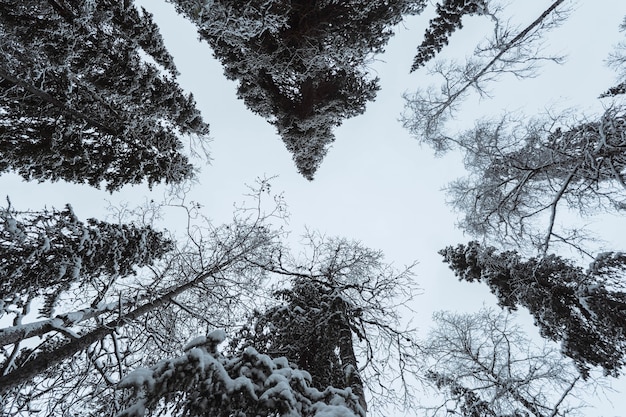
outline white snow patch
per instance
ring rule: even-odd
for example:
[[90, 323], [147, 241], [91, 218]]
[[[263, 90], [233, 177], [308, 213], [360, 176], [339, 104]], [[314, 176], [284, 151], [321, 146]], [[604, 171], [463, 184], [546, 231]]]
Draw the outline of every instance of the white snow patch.
[[355, 413], [346, 406], [334, 405], [328, 405], [320, 402], [314, 404], [312, 408], [314, 413], [313, 415], [316, 417], [357, 417]]
[[187, 351], [193, 348], [205, 345], [207, 342], [207, 337], [205, 336], [197, 336], [189, 341], [183, 348], [184, 351]]
[[118, 384], [118, 388], [140, 388], [144, 386], [150, 391], [153, 389], [155, 383], [153, 370], [145, 368], [140, 368], [135, 370], [122, 379]]
[[226, 338], [226, 333], [223, 329], [219, 329], [213, 331], [207, 335], [207, 338], [218, 344], [223, 342]]

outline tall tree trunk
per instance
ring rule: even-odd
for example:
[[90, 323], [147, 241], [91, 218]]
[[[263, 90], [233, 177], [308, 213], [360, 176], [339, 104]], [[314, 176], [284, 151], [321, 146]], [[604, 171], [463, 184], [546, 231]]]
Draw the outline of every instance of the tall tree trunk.
[[338, 344], [340, 357], [346, 384], [358, 398], [358, 403], [361, 409], [356, 410], [361, 417], [365, 417], [367, 412], [367, 404], [364, 395], [364, 391], [363, 382], [359, 373], [356, 355], [355, 355], [352, 337], [352, 331], [348, 324], [347, 318], [344, 318], [339, 334]]

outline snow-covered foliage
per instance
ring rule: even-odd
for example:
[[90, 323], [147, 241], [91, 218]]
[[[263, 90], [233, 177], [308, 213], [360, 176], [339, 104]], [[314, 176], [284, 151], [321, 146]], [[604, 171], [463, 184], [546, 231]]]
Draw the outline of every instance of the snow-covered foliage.
[[437, 17], [430, 20], [423, 42], [418, 48], [418, 51], [410, 71], [414, 71], [423, 66], [448, 44], [449, 36], [456, 30], [462, 28], [462, 18], [466, 15], [485, 14], [487, 11], [487, 0], [446, 0], [437, 4], [436, 11]]
[[556, 255], [548, 255], [544, 257], [525, 260], [517, 253], [512, 251], [498, 253], [495, 248], [483, 247], [476, 242], [446, 248], [439, 252], [460, 280], [484, 282], [489, 286], [501, 306], [514, 310], [521, 306], [527, 308], [544, 337], [562, 343], [562, 353], [573, 359], [584, 378], [589, 376], [590, 366], [600, 366], [607, 375], [618, 376], [626, 364], [626, 293], [623, 286], [615, 286], [615, 276], [618, 272], [622, 279], [626, 273], [626, 258], [621, 254], [601, 254], [587, 271]]
[[[408, 405], [412, 389], [406, 384], [391, 388], [395, 379], [407, 380], [417, 373], [419, 350], [413, 330], [403, 328], [398, 324], [399, 307], [412, 298], [415, 285], [410, 267], [400, 271], [384, 262], [382, 253], [363, 246], [358, 242], [309, 234], [307, 247], [299, 257], [283, 251], [276, 254], [267, 270], [282, 277], [289, 277], [291, 281], [273, 295], [277, 299], [262, 312], [257, 312], [232, 343], [236, 352], [251, 346], [260, 352], [273, 356], [284, 356], [299, 368], [307, 371], [312, 375], [311, 385], [320, 390], [329, 386], [350, 388], [358, 397], [361, 410], [376, 409], [387, 401], [400, 409]], [[403, 363], [402, 369], [395, 368], [395, 363]], [[367, 406], [366, 395], [371, 407]]]
[[529, 121], [507, 116], [498, 121], [484, 120], [477, 122], [475, 127], [458, 135], [456, 142], [466, 150], [465, 164], [470, 174], [451, 183], [447, 189], [451, 205], [463, 215], [458, 225], [473, 236], [506, 245], [522, 248], [529, 246], [545, 252], [556, 245], [565, 244], [582, 249], [587, 230], [564, 225], [559, 212], [569, 209], [586, 216], [597, 211], [620, 212], [626, 205], [626, 155], [624, 151], [624, 138], [626, 134], [626, 107], [615, 105], [598, 118], [580, 123], [565, 115], [561, 117], [538, 117]]
[[500, 2], [485, 0], [443, 0], [437, 7], [438, 16], [431, 21], [431, 25], [426, 32], [426, 41], [420, 46], [412, 69], [416, 70], [427, 62], [447, 43], [449, 35], [460, 27], [463, 15], [486, 15], [494, 28], [472, 51], [468, 51], [464, 60], [454, 59], [438, 60], [427, 66], [425, 71], [439, 78], [440, 85], [433, 85], [417, 89], [413, 94], [405, 94], [406, 111], [403, 117], [404, 125], [417, 140], [431, 146], [439, 153], [464, 147], [456, 142], [458, 134], [449, 128], [466, 98], [473, 92], [482, 97], [488, 96], [490, 84], [511, 73], [520, 79], [535, 76], [542, 62], [562, 62], [564, 57], [546, 52], [545, 41], [547, 33], [565, 21], [569, 5], [565, 0], [555, 0], [531, 22], [524, 27], [515, 26], [513, 16], [504, 15], [509, 8]]
[[43, 294], [46, 298], [41, 314], [49, 316], [59, 296], [73, 284], [86, 285], [102, 275], [107, 276], [107, 281], [134, 274], [136, 268], [151, 264], [173, 248], [172, 242], [161, 233], [148, 226], [140, 227], [130, 224], [114, 224], [91, 219], [84, 223], [77, 218], [69, 204], [62, 210], [19, 212], [10, 207], [0, 209], [0, 297], [5, 305], [16, 304]]
[[[77, 300], [72, 300], [75, 310], [60, 314], [50, 319], [22, 323], [19, 316], [14, 321], [14, 325], [0, 331], [3, 373], [0, 377], [0, 398], [8, 415], [23, 413], [31, 415], [104, 415], [120, 411], [121, 391], [115, 391], [114, 386], [134, 368], [150, 367], [162, 359], [179, 355], [186, 340], [203, 329], [220, 327], [231, 328], [251, 309], [266, 290], [263, 285], [266, 275], [258, 266], [266, 263], [268, 256], [281, 247], [282, 230], [271, 225], [284, 214], [282, 200], [276, 195], [274, 208], [261, 207], [259, 194], [270, 191], [264, 182], [258, 190], [252, 189], [253, 206], [244, 203], [234, 214], [232, 222], [219, 226], [191, 219], [187, 242], [179, 241], [175, 249], [149, 268], [142, 268], [137, 275], [121, 280], [102, 280], [108, 285], [98, 294], [76, 288]], [[91, 245], [93, 256], [106, 256], [106, 247]], [[7, 229], [20, 231], [19, 216], [12, 216], [18, 220], [8, 222]], [[203, 338], [190, 341], [190, 346], [205, 343]], [[33, 336], [41, 336], [41, 344], [35, 345]], [[11, 312], [17, 314], [14, 306]]]
[[[0, 4], [0, 80], [0, 172], [15, 171], [28, 180], [64, 180], [99, 187], [104, 183], [108, 191], [116, 190], [127, 184], [146, 182], [150, 185], [160, 182], [178, 183], [193, 175], [193, 169], [183, 151], [178, 134], [207, 135], [208, 127], [202, 120], [192, 97], [185, 95], [174, 79], [176, 69], [149, 14], [139, 12], [131, 1], [99, 0], [83, 0], [67, 2], [28, 0], [18, 2], [2, 0]], [[166, 72], [142, 58], [147, 53]]]
[[216, 57], [222, 62], [227, 77], [239, 82], [238, 95], [250, 110], [266, 118], [275, 126], [293, 157], [299, 172], [308, 179], [312, 179], [334, 138], [333, 129], [345, 119], [363, 113], [367, 102], [373, 100], [378, 89], [377, 79], [369, 75], [367, 65], [376, 54], [381, 52], [393, 33], [393, 28], [404, 16], [419, 14], [427, 3], [423, 0], [314, 1], [258, 0], [244, 3], [234, 0], [172, 0], [179, 12], [196, 24], [201, 38], [209, 43]]
[[185, 353], [177, 358], [161, 361], [154, 366], [133, 371], [118, 384], [118, 389], [132, 390], [126, 401], [126, 408], [118, 417], [141, 417], [166, 408], [172, 415], [197, 416], [209, 415], [216, 416], [277, 416], [358, 417], [354, 410], [356, 398], [349, 389], [342, 390], [329, 387], [322, 391], [312, 388], [310, 375], [305, 371], [293, 368], [284, 357], [274, 358], [260, 353], [249, 347], [238, 356], [225, 356], [218, 351], [217, 345], [225, 340], [224, 331], [216, 331], [202, 338], [197, 338], [188, 344]]

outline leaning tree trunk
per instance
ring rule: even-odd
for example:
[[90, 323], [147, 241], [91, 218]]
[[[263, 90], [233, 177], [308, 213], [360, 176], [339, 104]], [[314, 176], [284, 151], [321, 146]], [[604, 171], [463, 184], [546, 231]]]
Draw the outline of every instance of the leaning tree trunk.
[[75, 325], [100, 316], [104, 314], [127, 308], [131, 305], [137, 302], [134, 300], [122, 300], [97, 307], [91, 307], [72, 312], [60, 314], [52, 318], [47, 319], [21, 325], [0, 329], [0, 346], [5, 346], [19, 342], [32, 337], [41, 336], [53, 331], [61, 331], [70, 326]]
[[0, 377], [0, 394], [27, 381], [31, 380], [48, 369], [84, 350], [94, 343], [103, 339], [115, 329], [148, 313], [167, 304], [177, 296], [194, 287], [208, 278], [223, 270], [235, 261], [238, 257], [233, 257], [198, 275], [192, 280], [185, 284], [178, 286], [152, 301], [148, 302], [76, 339], [69, 342], [52, 351], [39, 355], [19, 368]]

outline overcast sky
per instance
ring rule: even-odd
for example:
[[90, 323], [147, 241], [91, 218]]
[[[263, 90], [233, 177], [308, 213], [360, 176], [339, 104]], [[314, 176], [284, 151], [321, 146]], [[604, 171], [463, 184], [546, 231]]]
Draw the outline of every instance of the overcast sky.
[[[419, 145], [398, 122], [403, 106], [402, 93], [427, 86], [431, 81], [423, 71], [408, 75], [412, 59], [431, 14], [426, 13], [405, 22], [372, 69], [380, 78], [381, 89], [375, 102], [369, 103], [365, 114], [346, 121], [336, 132], [336, 140], [312, 183], [299, 176], [289, 154], [272, 126], [246, 109], [242, 101], [236, 99], [236, 84], [223, 78], [221, 65], [213, 59], [209, 46], [198, 42], [194, 27], [175, 14], [172, 7], [161, 0], [143, 0], [138, 2], [153, 13], [181, 75], [178, 82], [193, 93], [205, 119], [211, 126], [211, 164], [203, 167], [198, 185], [192, 190], [191, 199], [204, 205], [203, 213], [218, 223], [229, 221], [234, 201], [241, 201], [245, 183], [253, 184], [255, 177], [279, 175], [273, 182], [274, 191], [283, 192], [291, 214], [290, 227], [295, 238], [303, 232], [305, 226], [329, 235], [356, 239], [370, 247], [383, 250], [388, 261], [400, 266], [418, 260], [417, 275], [425, 294], [416, 298], [414, 321], [422, 328], [428, 327], [431, 312], [440, 309], [476, 311], [485, 303], [493, 306], [494, 298], [484, 285], [459, 284], [435, 252], [447, 245], [470, 240], [454, 227], [456, 216], [445, 204], [445, 195], [440, 189], [464, 172], [458, 155], [435, 158], [431, 149]], [[505, 108], [520, 109], [531, 115], [551, 106], [561, 107], [581, 106], [587, 112], [598, 111], [602, 104], [594, 98], [614, 82], [615, 74], [603, 64], [611, 49], [625, 35], [617, 30], [626, 13], [626, 3], [622, 0], [587, 1], [577, 2], [567, 23], [553, 33], [548, 44], [552, 51], [568, 55], [564, 66], [546, 65], [535, 79], [520, 80], [510, 77], [492, 86], [493, 100], [470, 99], [460, 113], [460, 124], [468, 126], [480, 115], [497, 114]], [[163, 189], [158, 187], [151, 193], [145, 186], [130, 186], [111, 196], [106, 192], [69, 184], [24, 183], [16, 175], [3, 175], [0, 179], [0, 191], [10, 196], [15, 209], [35, 209], [72, 203], [79, 218], [103, 217], [106, 201], [139, 204], [146, 198], [160, 199]], [[464, 29], [453, 35], [442, 56], [462, 57], [471, 54], [474, 44], [492, 28], [487, 17], [464, 19]], [[551, 2], [545, 1], [517, 1], [521, 6], [511, 5], [512, 15], [521, 22], [530, 22]], [[623, 219], [615, 217], [610, 224], [604, 224], [608, 239], [624, 236], [626, 229]], [[626, 401], [614, 396], [614, 409], [607, 409], [604, 416], [625, 415]], [[170, 227], [176, 227], [181, 218], [173, 211], [165, 221]]]

